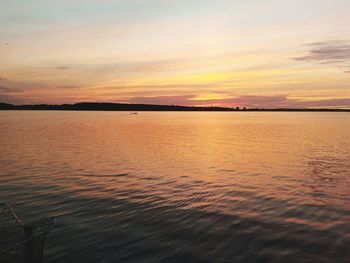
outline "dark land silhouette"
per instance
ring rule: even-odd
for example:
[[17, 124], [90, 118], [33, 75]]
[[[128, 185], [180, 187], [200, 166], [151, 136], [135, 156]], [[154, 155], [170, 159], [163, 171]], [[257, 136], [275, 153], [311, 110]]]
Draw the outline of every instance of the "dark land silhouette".
[[93, 111], [305, 111], [312, 112], [316, 111], [331, 112], [350, 112], [350, 109], [337, 109], [327, 108], [317, 109], [295, 108], [270, 108], [266, 109], [264, 108], [228, 107], [218, 107], [214, 106], [208, 107], [190, 106], [168, 105], [140, 104], [111, 103], [82, 102], [83, 103], [53, 105], [47, 104], [20, 105], [16, 105], [5, 103], [0, 103], [0, 110], [50, 110]]

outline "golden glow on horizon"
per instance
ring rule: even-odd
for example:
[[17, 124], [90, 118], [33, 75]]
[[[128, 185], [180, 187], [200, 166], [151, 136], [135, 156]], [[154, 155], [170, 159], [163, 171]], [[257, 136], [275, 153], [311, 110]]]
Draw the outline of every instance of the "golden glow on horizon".
[[191, 99], [191, 100], [196, 101], [201, 101], [214, 100], [218, 100], [222, 99], [231, 98], [228, 96], [224, 96], [216, 94], [205, 94], [207, 95], [202, 95], [198, 97], [192, 98]]

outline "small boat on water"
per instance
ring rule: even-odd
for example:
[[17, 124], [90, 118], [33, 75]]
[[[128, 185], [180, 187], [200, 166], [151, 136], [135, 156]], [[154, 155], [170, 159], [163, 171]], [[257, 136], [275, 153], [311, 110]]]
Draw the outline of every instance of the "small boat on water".
[[139, 113], [135, 112], [131, 112], [130, 115], [137, 115]]

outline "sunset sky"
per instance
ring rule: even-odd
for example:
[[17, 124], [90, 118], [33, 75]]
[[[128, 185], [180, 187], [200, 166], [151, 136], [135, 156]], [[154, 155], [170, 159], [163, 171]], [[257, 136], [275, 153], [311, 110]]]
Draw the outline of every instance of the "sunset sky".
[[190, 105], [208, 105], [262, 107], [333, 107], [350, 108], [350, 0], [344, 0], [139, 0], [0, 0], [0, 102], [19, 104], [44, 103], [70, 103], [86, 101]]

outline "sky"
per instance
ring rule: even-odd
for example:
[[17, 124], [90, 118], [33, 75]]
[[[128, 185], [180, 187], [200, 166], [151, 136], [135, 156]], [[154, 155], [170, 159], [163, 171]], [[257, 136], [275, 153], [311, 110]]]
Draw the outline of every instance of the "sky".
[[272, 108], [277, 107], [300, 108], [350, 108], [350, 0], [146, 0], [0, 0], [0, 102], [19, 104], [47, 103], [54, 104], [84, 102], [112, 102], [234, 107], [238, 106]]

